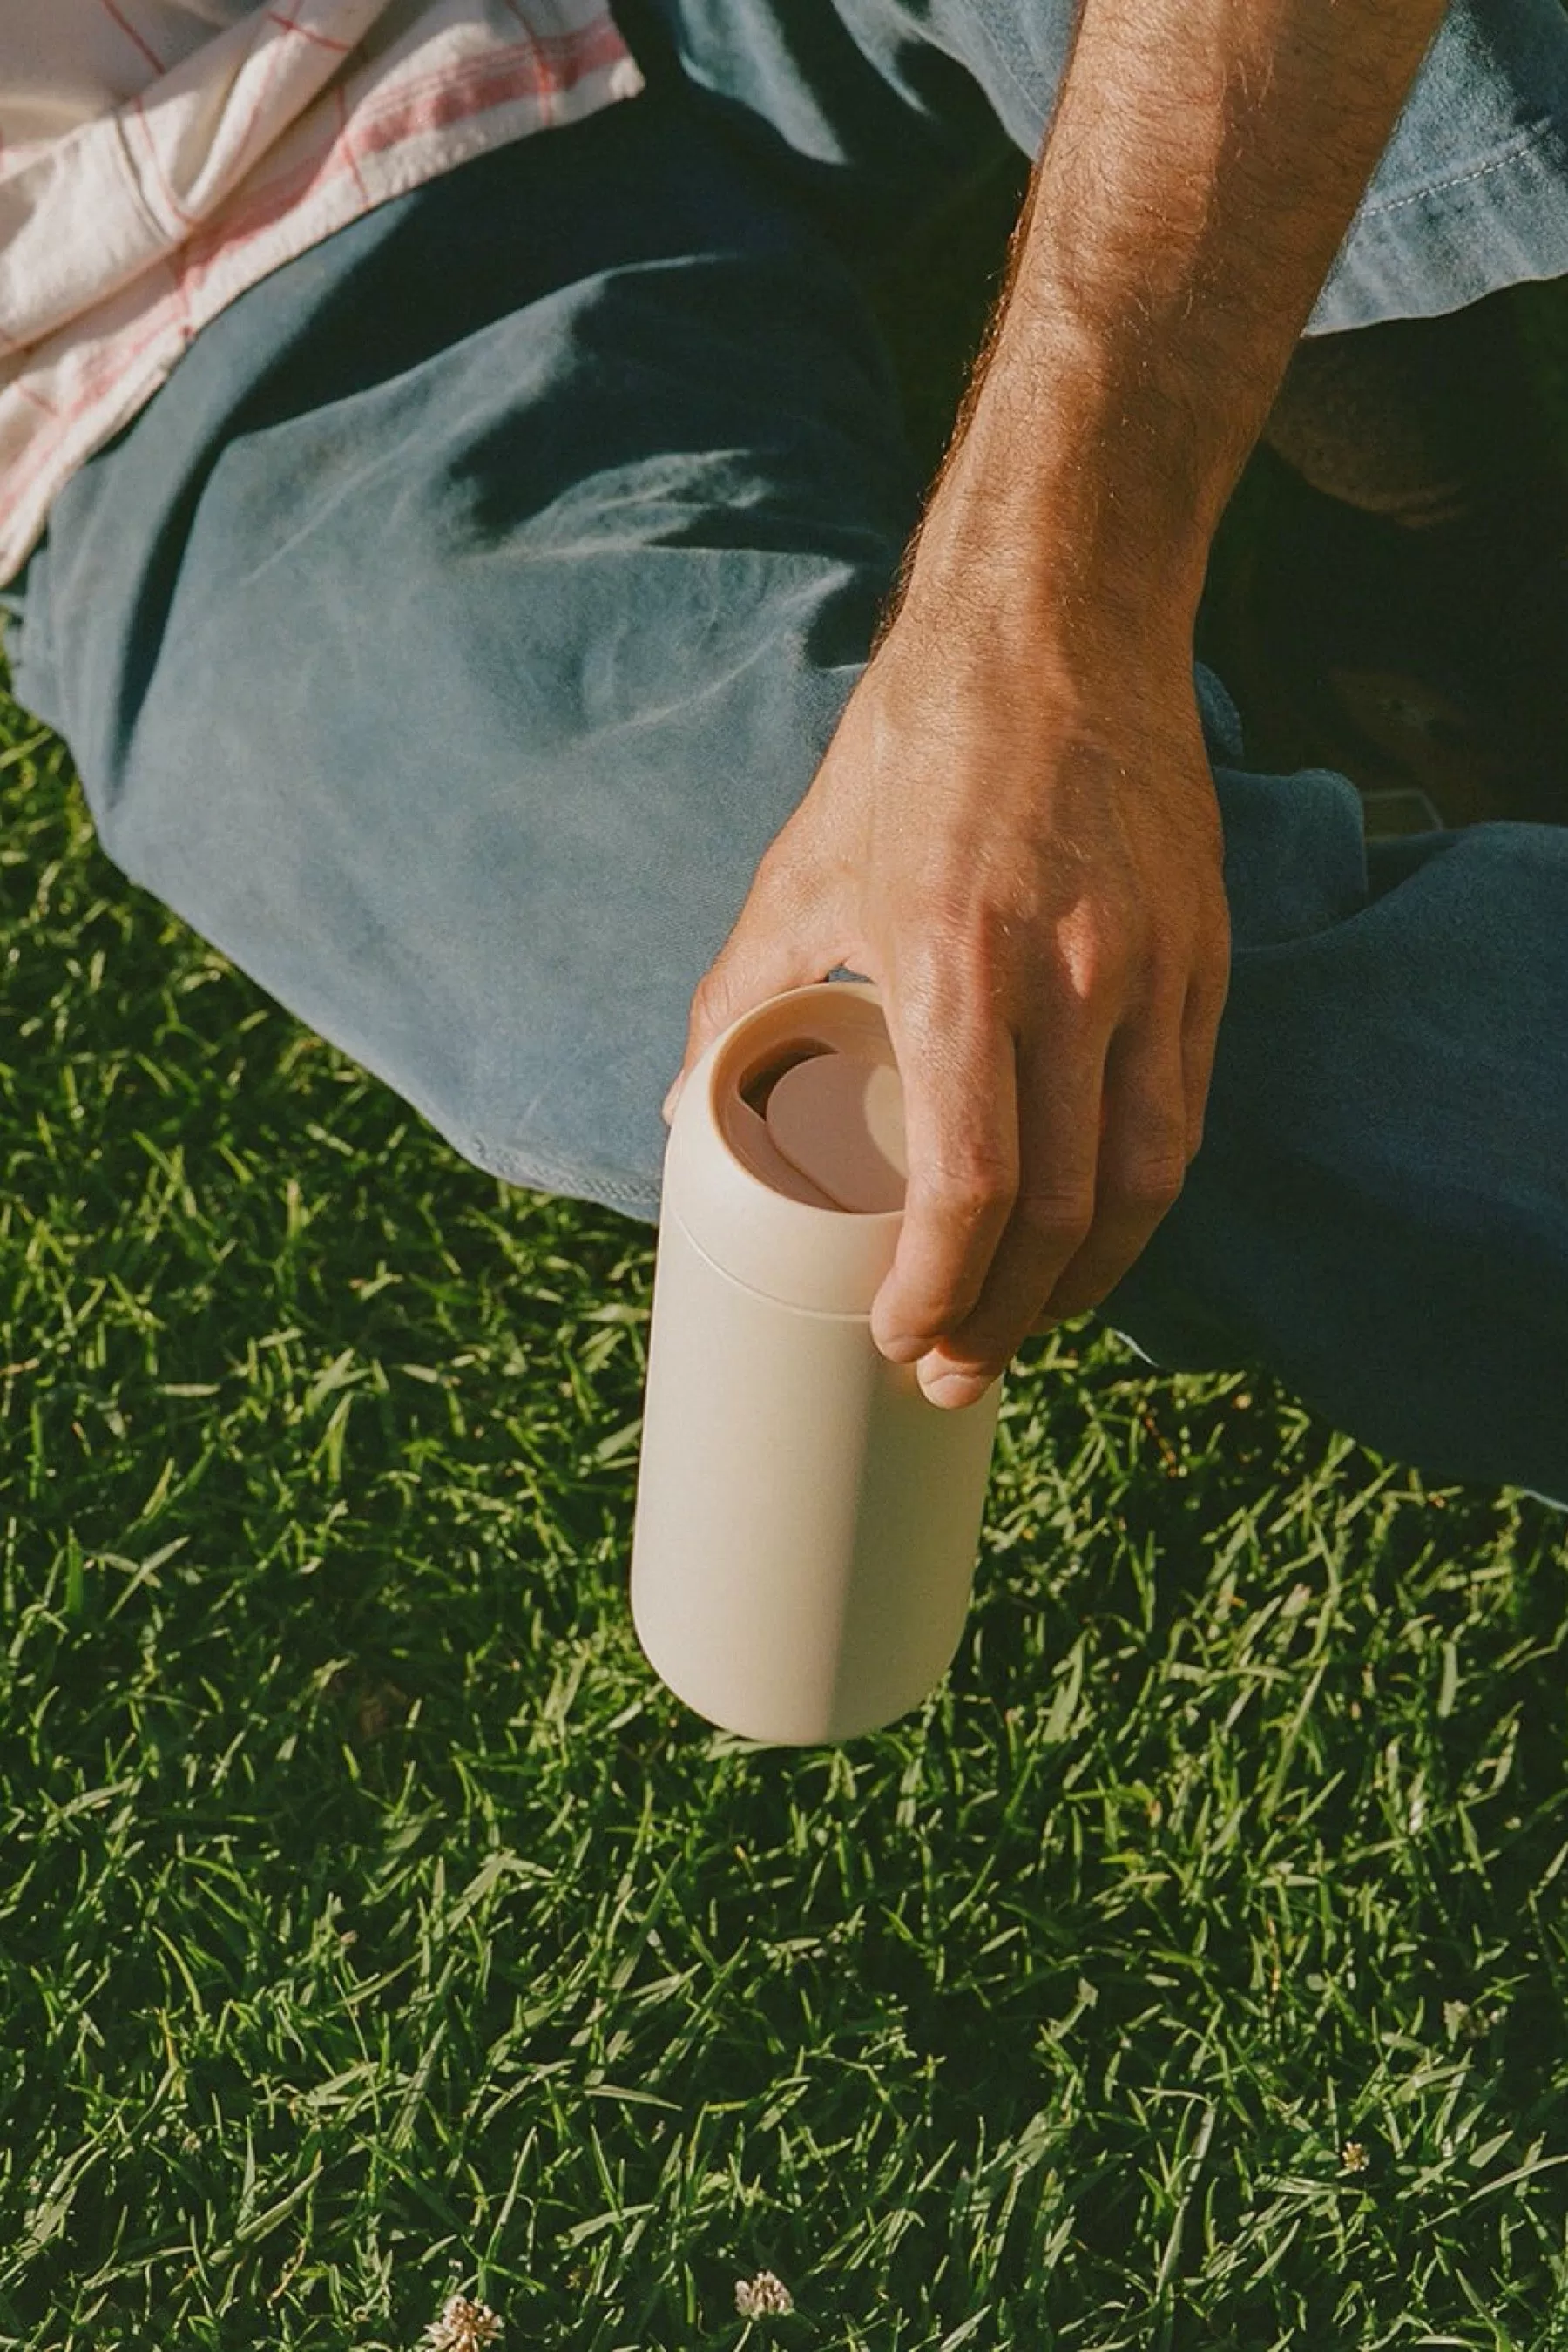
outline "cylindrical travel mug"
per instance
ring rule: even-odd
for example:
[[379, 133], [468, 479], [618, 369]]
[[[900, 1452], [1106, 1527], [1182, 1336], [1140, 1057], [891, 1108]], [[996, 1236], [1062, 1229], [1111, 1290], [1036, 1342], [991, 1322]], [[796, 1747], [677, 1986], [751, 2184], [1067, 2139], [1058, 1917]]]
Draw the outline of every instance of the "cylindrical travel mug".
[[938, 1408], [922, 1394], [914, 1367], [886, 1360], [870, 1336], [870, 1307], [896, 1254], [907, 1174], [900, 1075], [874, 985], [844, 980], [794, 989], [752, 1010], [710, 1044], [689, 1075], [674, 1113], [665, 1160], [630, 1575], [633, 1622], [646, 1657], [675, 1695], [710, 1723], [763, 1743], [800, 1745], [842, 1741], [885, 1726], [925, 1700], [952, 1663], [967, 1617], [1001, 1392], [1000, 1377], [968, 1408]]

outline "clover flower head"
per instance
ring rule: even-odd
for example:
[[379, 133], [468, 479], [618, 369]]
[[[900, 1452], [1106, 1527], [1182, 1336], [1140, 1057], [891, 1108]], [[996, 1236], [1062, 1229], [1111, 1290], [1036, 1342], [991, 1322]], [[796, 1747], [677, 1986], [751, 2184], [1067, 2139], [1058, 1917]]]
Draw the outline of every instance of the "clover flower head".
[[786, 2314], [793, 2310], [793, 2299], [788, 2291], [773, 2273], [763, 2270], [750, 2282], [737, 2280], [735, 2293], [737, 2311], [743, 2316], [758, 2316], [772, 2314]]
[[499, 2315], [488, 2307], [460, 2294], [450, 2296], [439, 2317], [426, 2328], [423, 2341], [424, 2352], [483, 2352], [502, 2332]]

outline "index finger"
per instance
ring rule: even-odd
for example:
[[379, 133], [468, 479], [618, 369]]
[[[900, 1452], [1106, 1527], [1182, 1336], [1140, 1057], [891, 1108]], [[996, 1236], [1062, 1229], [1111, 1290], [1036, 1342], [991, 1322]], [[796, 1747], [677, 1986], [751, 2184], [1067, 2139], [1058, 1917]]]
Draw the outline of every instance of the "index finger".
[[901, 1079], [908, 1171], [902, 1223], [894, 1262], [872, 1306], [872, 1334], [879, 1349], [895, 1361], [911, 1361], [963, 1321], [979, 1297], [1017, 1192], [1019, 1160], [1015, 1041], [1011, 1031], [978, 992], [913, 1000], [888, 988], [884, 1010]]

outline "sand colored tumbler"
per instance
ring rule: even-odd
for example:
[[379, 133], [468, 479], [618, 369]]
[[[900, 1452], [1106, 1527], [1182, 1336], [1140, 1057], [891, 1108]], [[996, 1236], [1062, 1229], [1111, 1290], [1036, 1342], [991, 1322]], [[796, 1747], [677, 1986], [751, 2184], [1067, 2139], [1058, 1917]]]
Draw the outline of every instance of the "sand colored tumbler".
[[870, 1307], [896, 1254], [907, 1171], [899, 1072], [874, 985], [842, 980], [794, 989], [750, 1011], [710, 1044], [688, 1077], [674, 1115], [665, 1160], [630, 1574], [633, 1624], [648, 1662], [677, 1696], [710, 1723], [763, 1743], [797, 1745], [843, 1741], [885, 1726], [925, 1700], [951, 1664], [967, 1617], [1001, 1392], [1000, 1378], [970, 1407], [945, 1410], [926, 1400], [912, 1366], [889, 1363], [870, 1336]]

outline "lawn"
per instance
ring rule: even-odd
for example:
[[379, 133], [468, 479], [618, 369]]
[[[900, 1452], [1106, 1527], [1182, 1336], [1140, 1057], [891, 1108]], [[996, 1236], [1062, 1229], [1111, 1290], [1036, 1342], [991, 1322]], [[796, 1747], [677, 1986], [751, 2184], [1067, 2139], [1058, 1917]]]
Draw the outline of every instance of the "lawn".
[[[59, 743], [0, 706], [0, 937], [4, 942], [0, 1218], [0, 2344], [38, 2352], [408, 2352], [458, 2289], [501, 2315], [505, 2352], [687, 2352], [765, 2343], [818, 2352], [1454, 2346], [1568, 2352], [1567, 1547], [1563, 1519], [1518, 1494], [1432, 1486], [1328, 1428], [1263, 1376], [1163, 1379], [1088, 1324], [1029, 1343], [1007, 1381], [971, 1623], [952, 1671], [925, 1708], [844, 1749], [755, 1750], [697, 1720], [651, 1676], [631, 1631], [626, 1580], [653, 1255], [651, 1229], [489, 1178], [107, 863]], [[902, 357], [936, 436], [978, 316], [961, 303], [927, 364], [904, 298]], [[749, 2318], [736, 2290], [767, 2272], [792, 2308]]]

